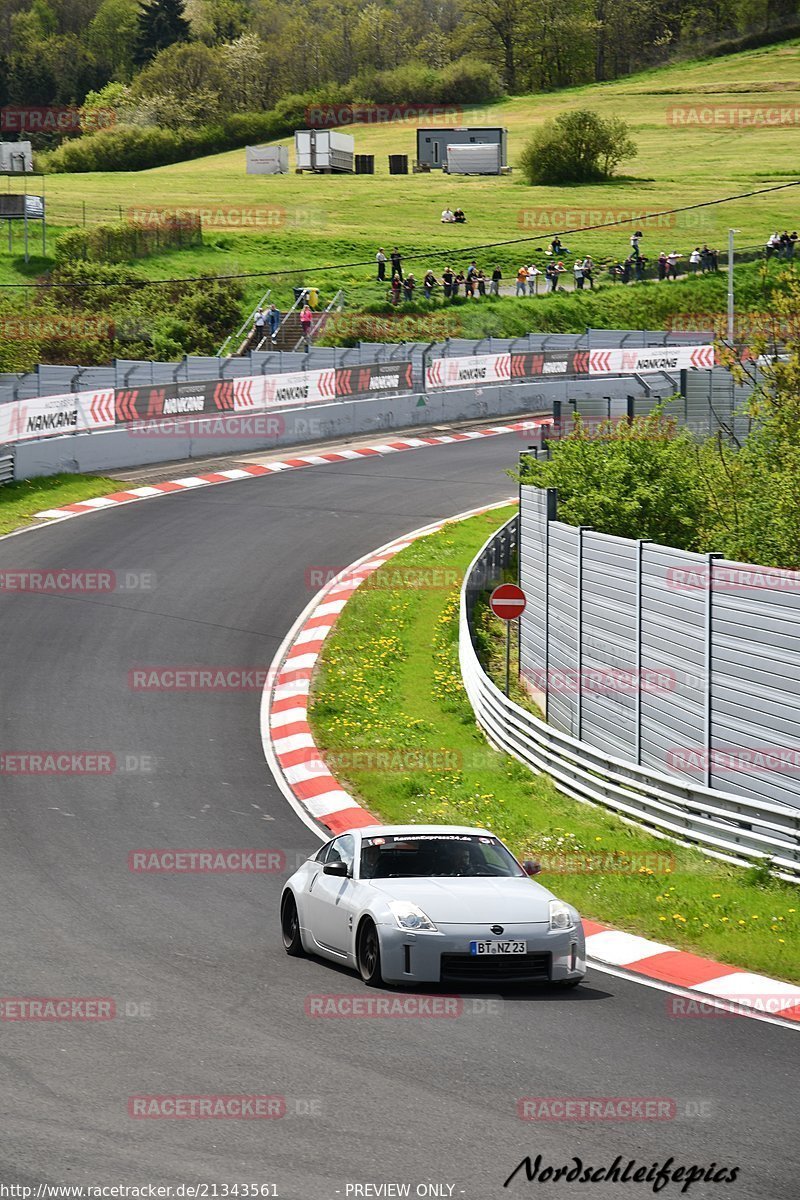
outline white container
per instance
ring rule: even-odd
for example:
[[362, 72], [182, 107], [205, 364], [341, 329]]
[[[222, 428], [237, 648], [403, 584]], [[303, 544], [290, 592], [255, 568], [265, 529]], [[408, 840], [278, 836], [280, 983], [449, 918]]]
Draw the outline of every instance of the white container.
[[296, 164], [298, 171], [306, 170], [345, 173], [354, 171], [354, 136], [335, 130], [297, 130], [295, 134], [295, 144]]
[[289, 155], [287, 146], [268, 145], [266, 146], [246, 146], [246, 173], [251, 174], [283, 174], [288, 172], [289, 166]]
[[501, 146], [496, 143], [480, 143], [447, 145], [447, 173], [455, 174], [499, 175], [501, 170]]
[[33, 170], [32, 146], [30, 141], [17, 141], [15, 142], [0, 142], [0, 172], [29, 172]]

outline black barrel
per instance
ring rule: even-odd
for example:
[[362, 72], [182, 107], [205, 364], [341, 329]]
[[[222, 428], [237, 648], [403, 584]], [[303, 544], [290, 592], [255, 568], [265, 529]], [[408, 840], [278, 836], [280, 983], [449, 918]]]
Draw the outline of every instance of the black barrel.
[[373, 175], [375, 172], [375, 155], [358, 154], [354, 156], [355, 168], [355, 174], [362, 175]]
[[397, 154], [388, 156], [389, 162], [389, 173], [392, 175], [406, 175], [409, 173], [408, 162], [408, 155], [401, 155]]

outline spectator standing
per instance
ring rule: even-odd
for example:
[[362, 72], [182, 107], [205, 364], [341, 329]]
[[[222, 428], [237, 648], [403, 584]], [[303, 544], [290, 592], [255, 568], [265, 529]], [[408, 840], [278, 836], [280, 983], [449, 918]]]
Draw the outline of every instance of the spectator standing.
[[635, 275], [636, 282], [640, 282], [644, 280], [644, 274], [647, 262], [650, 261], [644, 256], [640, 254], [634, 259]]
[[274, 303], [270, 305], [267, 315], [267, 320], [269, 328], [271, 340], [274, 344], [277, 334], [281, 321], [281, 314]]
[[307, 350], [309, 346], [311, 327], [313, 318], [313, 314], [311, 309], [306, 302], [300, 314], [300, 322], [302, 334], [305, 344]]
[[630, 237], [630, 243], [634, 259], [638, 259], [639, 255], [639, 242], [643, 235], [641, 231], [637, 231]]
[[414, 275], [410, 273], [403, 282], [403, 286], [404, 298], [406, 302], [413, 302], [414, 297], [415, 281]]
[[493, 270], [491, 278], [490, 289], [490, 295], [499, 296], [499, 286], [502, 279], [502, 273], [499, 267], [496, 266]]
[[377, 278], [378, 282], [384, 282], [386, 269], [385, 265], [387, 261], [387, 257], [382, 247], [379, 249], [376, 255], [377, 271]]
[[677, 267], [679, 259], [683, 257], [683, 256], [674, 250], [667, 255], [667, 277], [672, 280], [677, 280]]
[[265, 337], [267, 317], [261, 305], [259, 305], [254, 315], [254, 326], [255, 346], [257, 347]]
[[583, 277], [585, 282], [588, 282], [590, 290], [593, 290], [593, 274], [594, 264], [591, 256], [587, 255], [584, 259], [583, 264]]
[[623, 284], [627, 284], [630, 282], [632, 266], [635, 260], [632, 255], [626, 258], [622, 268], [620, 279]]
[[398, 273], [394, 273], [391, 286], [391, 302], [395, 305], [399, 304], [402, 290], [402, 281]]
[[709, 251], [709, 270], [715, 274], [718, 270], [718, 250], [712, 247]]
[[657, 275], [659, 281], [663, 281], [666, 277], [668, 263], [666, 253], [662, 250], [658, 256], [657, 265]]
[[479, 269], [477, 273], [476, 280], [479, 294], [482, 298], [486, 296], [486, 277], [483, 269]]
[[770, 258], [778, 249], [780, 244], [780, 239], [779, 235], [776, 231], [771, 234], [766, 243], [765, 250], [765, 254], [766, 258]]
[[537, 294], [538, 284], [538, 278], [542, 272], [532, 263], [527, 268], [527, 277], [528, 293], [531, 297]]
[[795, 230], [789, 237], [789, 242], [787, 248], [787, 258], [793, 258], [794, 256], [795, 245], [799, 236]]
[[701, 261], [701, 254], [699, 246], [694, 249], [690, 254], [689, 261], [690, 272], [693, 274], [697, 274]]
[[392, 280], [397, 275], [402, 283], [403, 273], [401, 264], [402, 256], [396, 246], [391, 253], [391, 260]]
[[430, 300], [433, 287], [438, 286], [438, 281], [431, 269], [425, 273], [423, 280], [423, 289], [425, 298]]
[[576, 290], [583, 290], [584, 285], [583, 266], [583, 260], [576, 257], [573, 264], [573, 270], [575, 286]]
[[442, 277], [443, 294], [446, 300], [447, 299], [451, 298], [454, 279], [454, 273], [451, 267], [447, 266], [443, 272]]
[[526, 292], [526, 285], [528, 277], [528, 272], [526, 266], [520, 266], [517, 271], [516, 278], [516, 297], [525, 296]]
[[452, 293], [454, 298], [458, 295], [459, 289], [461, 285], [466, 283], [466, 278], [462, 270], [459, 270], [456, 274], [453, 281], [453, 291]]

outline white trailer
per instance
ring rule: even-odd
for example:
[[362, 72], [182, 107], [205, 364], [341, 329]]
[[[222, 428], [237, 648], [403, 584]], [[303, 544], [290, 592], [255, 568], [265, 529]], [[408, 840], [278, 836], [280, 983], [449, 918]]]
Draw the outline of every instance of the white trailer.
[[476, 143], [474, 144], [448, 144], [447, 150], [446, 172], [452, 174], [500, 175], [502, 166], [502, 149], [500, 143]]
[[352, 173], [354, 169], [354, 136], [332, 129], [330, 130], [299, 130], [295, 132], [296, 168], [298, 172], [303, 171], [342, 173]]
[[246, 146], [246, 173], [251, 174], [284, 174], [289, 172], [289, 157], [288, 146], [268, 145], [266, 146]]
[[31, 172], [33, 168], [32, 145], [30, 141], [0, 142], [0, 172]]

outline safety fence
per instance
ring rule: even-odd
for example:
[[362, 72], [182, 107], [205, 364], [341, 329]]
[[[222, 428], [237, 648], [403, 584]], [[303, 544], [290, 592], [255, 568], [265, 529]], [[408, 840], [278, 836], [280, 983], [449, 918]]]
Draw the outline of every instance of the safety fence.
[[[538, 772], [549, 774], [562, 792], [578, 800], [602, 805], [661, 836], [701, 848], [706, 853], [744, 866], [768, 858], [776, 872], [787, 880], [800, 881], [800, 810], [778, 803], [711, 788], [608, 752], [547, 723], [505, 696], [485, 672], [477, 655], [471, 616], [478, 595], [500, 579], [503, 569], [510, 565], [517, 541], [516, 516], [480, 550], [467, 571], [461, 593], [459, 648], [462, 679], [479, 724], [491, 742]], [[538, 598], [528, 596], [529, 609]]]
[[[265, 374], [332, 369], [409, 359], [413, 364], [415, 386], [424, 391], [427, 367], [436, 361], [500, 356], [551, 355], [546, 373], [543, 359], [540, 377], [566, 376], [566, 368], [560, 365], [566, 352], [602, 349], [629, 350], [656, 347], [683, 347], [711, 343], [714, 331], [588, 330], [583, 334], [531, 334], [511, 339], [488, 337], [480, 339], [447, 338], [443, 341], [432, 338], [422, 341], [361, 341], [354, 347], [331, 347], [313, 346], [305, 352], [272, 350], [229, 356], [188, 355], [177, 362], [116, 358], [107, 366], [91, 366], [40, 364], [33, 372], [0, 374], [0, 403], [37, 396], [87, 390], [162, 385], [179, 382], [234, 379]], [[15, 322], [9, 321], [11, 332], [0, 322], [0, 336], [14, 336]], [[537, 359], [529, 365], [534, 376], [538, 368]], [[607, 374], [606, 365], [603, 370], [590, 372], [598, 375]]]

